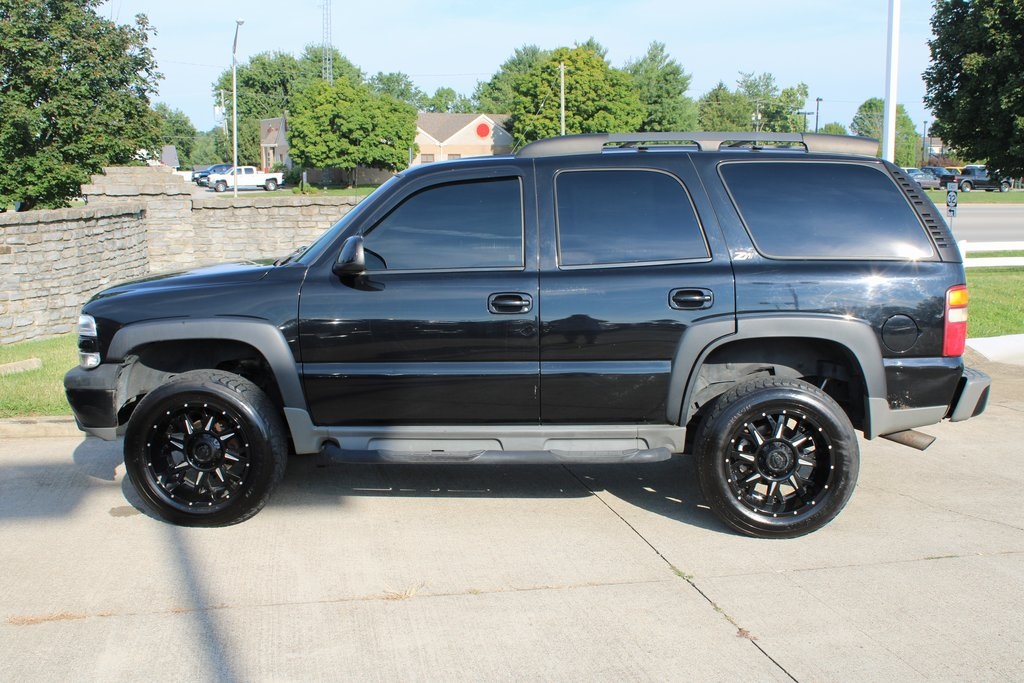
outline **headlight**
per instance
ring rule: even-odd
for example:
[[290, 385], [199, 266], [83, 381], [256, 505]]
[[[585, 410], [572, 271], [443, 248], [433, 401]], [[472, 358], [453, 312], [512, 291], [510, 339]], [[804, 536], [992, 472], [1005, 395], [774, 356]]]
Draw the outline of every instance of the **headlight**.
[[98, 333], [95, 319], [91, 316], [82, 314], [79, 318], [77, 327], [78, 337], [79, 358], [80, 366], [87, 369], [99, 366], [101, 361], [98, 345]]

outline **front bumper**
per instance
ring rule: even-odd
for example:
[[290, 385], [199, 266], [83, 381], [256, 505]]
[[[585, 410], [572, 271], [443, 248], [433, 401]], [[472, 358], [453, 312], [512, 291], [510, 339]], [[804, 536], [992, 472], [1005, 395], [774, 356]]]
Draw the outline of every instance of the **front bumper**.
[[949, 409], [948, 416], [951, 421], [963, 421], [981, 414], [986, 408], [990, 392], [991, 378], [985, 373], [973, 368], [965, 367]]
[[120, 366], [113, 364], [103, 364], [95, 368], [87, 370], [80, 367], [73, 368], [65, 375], [64, 382], [66, 396], [79, 428], [92, 435], [108, 440], [116, 439], [118, 424], [117, 386], [119, 381]]

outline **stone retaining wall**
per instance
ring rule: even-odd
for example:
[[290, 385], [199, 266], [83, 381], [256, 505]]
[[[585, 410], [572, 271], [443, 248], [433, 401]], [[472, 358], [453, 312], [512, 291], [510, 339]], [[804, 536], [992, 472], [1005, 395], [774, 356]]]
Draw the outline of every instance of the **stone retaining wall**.
[[73, 331], [81, 305], [94, 293], [117, 282], [224, 261], [277, 258], [310, 243], [349, 211], [361, 198], [292, 194], [287, 190], [246, 192], [237, 197], [197, 193], [191, 183], [163, 167], [108, 168], [81, 189], [88, 205], [80, 208], [0, 214], [0, 344], [51, 336]]
[[148, 271], [143, 204], [137, 201], [126, 201], [115, 205], [0, 214], [0, 342], [9, 343], [72, 332], [82, 303], [97, 291], [117, 282], [144, 276]]

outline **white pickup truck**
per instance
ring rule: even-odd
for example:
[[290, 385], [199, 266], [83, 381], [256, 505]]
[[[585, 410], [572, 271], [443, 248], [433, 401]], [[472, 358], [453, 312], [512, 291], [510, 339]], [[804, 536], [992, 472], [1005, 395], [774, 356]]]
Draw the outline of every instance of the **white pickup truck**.
[[242, 188], [248, 188], [253, 189], [261, 187], [268, 191], [273, 191], [283, 184], [283, 173], [265, 173], [252, 166], [240, 166], [219, 174], [211, 174], [208, 178], [208, 187], [212, 187], [217, 192], [224, 192], [228, 189], [234, 187], [235, 179], [237, 173], [237, 187]]

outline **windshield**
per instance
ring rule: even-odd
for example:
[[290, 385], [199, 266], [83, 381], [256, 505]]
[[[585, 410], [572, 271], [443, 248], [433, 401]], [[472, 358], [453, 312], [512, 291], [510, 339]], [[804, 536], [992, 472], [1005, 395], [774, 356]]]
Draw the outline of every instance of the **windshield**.
[[334, 242], [337, 237], [347, 230], [349, 225], [376, 203], [373, 198], [400, 181], [401, 174], [393, 176], [360, 202], [307, 248], [296, 261], [308, 265], [318, 259], [325, 249]]

